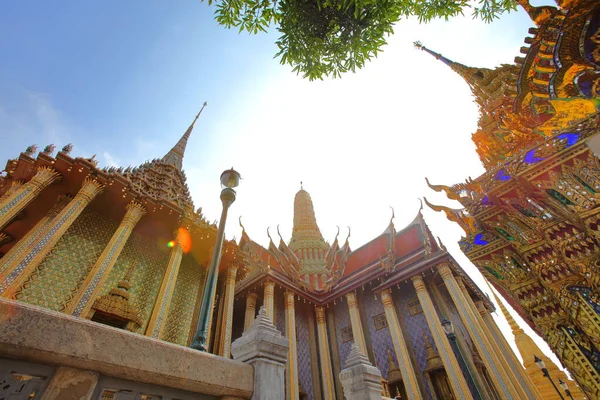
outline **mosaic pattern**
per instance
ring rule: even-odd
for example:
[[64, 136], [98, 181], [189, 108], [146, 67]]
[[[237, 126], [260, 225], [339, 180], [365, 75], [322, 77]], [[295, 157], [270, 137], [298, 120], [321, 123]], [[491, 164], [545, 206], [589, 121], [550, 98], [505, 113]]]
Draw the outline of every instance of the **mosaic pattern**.
[[166, 270], [171, 250], [167, 248], [159, 248], [154, 241], [137, 233], [133, 232], [105, 282], [98, 293], [98, 297], [103, 296], [116, 286], [125, 274], [132, 263], [137, 261], [131, 280], [132, 287], [129, 291], [131, 295], [130, 303], [138, 312], [143, 323], [135, 332], [144, 333], [158, 293], [162, 279]]
[[85, 209], [54, 247], [45, 259], [25, 281], [15, 295], [17, 300], [58, 311], [64, 311], [75, 292], [102, 252], [109, 241], [118, 224], [92, 211]]
[[4, 215], [6, 213], [24, 198], [31, 190], [31, 188], [26, 188], [28, 189], [25, 189], [15, 197], [9, 202], [3, 206], [0, 210], [0, 216]]
[[361, 318], [364, 319], [362, 323], [367, 325], [371, 341], [371, 345], [375, 356], [376, 366], [381, 372], [383, 377], [387, 378], [388, 369], [387, 354], [387, 349], [394, 349], [389, 329], [385, 329], [377, 330], [374, 325], [373, 321], [373, 317], [385, 311], [379, 295], [376, 299], [373, 293], [368, 288], [365, 291], [359, 292], [358, 301], [359, 307], [363, 308], [364, 312]]
[[44, 233], [44, 235], [40, 241], [32, 247], [31, 251], [25, 255], [25, 256], [17, 266], [0, 285], [0, 292], [4, 291], [26, 268], [37, 255], [44, 250], [44, 248], [53, 238], [53, 237], [70, 218], [75, 212], [79, 211], [81, 205], [81, 201], [74, 201], [67, 207], [70, 207], [64, 215], [53, 225], [49, 231]]
[[[423, 334], [427, 334], [431, 339], [431, 334], [425, 317], [423, 313], [412, 315], [408, 304], [417, 297], [412, 283], [405, 283], [400, 286], [400, 290], [393, 293], [394, 298], [398, 300], [400, 304], [399, 308], [401, 315], [399, 319], [404, 321], [405, 327], [405, 338], [409, 341], [417, 362], [419, 369], [418, 373], [421, 377], [423, 383], [425, 381], [424, 371], [426, 367], [427, 355], [426, 345]], [[425, 388], [429, 397], [432, 397], [429, 391], [429, 387], [425, 384]]]
[[[150, 335], [153, 337], [158, 337], [164, 319], [167, 318], [166, 312], [167, 308], [170, 304], [169, 297], [172, 292], [173, 288], [177, 283], [177, 278], [176, 273], [178, 274], [181, 267], [180, 263], [183, 256], [183, 252], [179, 246], [177, 246], [175, 254], [173, 256], [172, 264], [170, 259], [167, 269], [169, 272], [167, 279], [167, 285], [160, 299], [160, 302], [158, 314], [155, 325]], [[168, 268], [171, 264], [172, 268]]]
[[298, 301], [296, 301], [296, 321], [298, 340], [297, 346], [298, 358], [298, 375], [301, 386], [307, 393], [306, 400], [314, 400], [310, 352], [309, 334], [310, 334], [314, 337], [315, 333], [309, 333], [307, 317], [306, 312], [312, 311], [312, 308], [299, 307]]
[[184, 256], [180, 267], [167, 321], [161, 339], [174, 343], [186, 346], [192, 322], [194, 309], [199, 290], [204, 283], [204, 268], [197, 264], [191, 256]]
[[348, 305], [345, 300], [339, 300], [334, 307], [335, 327], [338, 345], [338, 349], [340, 360], [341, 367], [343, 370], [347, 358], [354, 340], [344, 342], [344, 338], [342, 334], [342, 330], [347, 327], [351, 327], [351, 322], [349, 314]]
[[280, 331], [282, 335], [286, 336], [285, 327], [285, 313], [283, 293], [281, 290], [274, 290], [274, 304], [275, 324], [276, 328]]
[[74, 316], [80, 316], [93, 293], [107, 268], [111, 263], [116, 251], [120, 248], [122, 242], [128, 232], [130, 228], [126, 227], [122, 229], [117, 239], [113, 244], [98, 270], [90, 283], [87, 288], [83, 296], [77, 305], [73, 313]]

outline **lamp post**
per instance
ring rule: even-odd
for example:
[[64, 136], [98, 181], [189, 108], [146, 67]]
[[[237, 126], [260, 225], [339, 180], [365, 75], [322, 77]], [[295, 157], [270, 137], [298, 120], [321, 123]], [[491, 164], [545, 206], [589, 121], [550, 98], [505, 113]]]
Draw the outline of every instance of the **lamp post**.
[[564, 389], [564, 390], [568, 397], [574, 400], [574, 399], [570, 391], [567, 383], [563, 381], [559, 378], [558, 382], [562, 389]]
[[207, 336], [210, 324], [209, 320], [214, 299], [214, 290], [218, 276], [218, 269], [221, 257], [225, 225], [229, 208], [236, 198], [236, 193], [233, 188], [237, 187], [241, 178], [240, 174], [232, 168], [223, 172], [220, 178], [222, 189], [220, 197], [222, 202], [223, 207], [210, 266], [207, 273], [197, 328], [192, 341], [191, 347], [201, 351], [206, 351]]
[[454, 327], [451, 321], [443, 316], [441, 318], [441, 324], [453, 350], [458, 356], [458, 360], [461, 370], [466, 371], [468, 381], [468, 385], [473, 388], [475, 392], [473, 397], [477, 400], [482, 400], [483, 398], [477, 385], [474, 380], [470, 370], [466, 364], [463, 355], [458, 346], [457, 342], [457, 338], [454, 332]]
[[557, 387], [553, 380], [549, 374], [548, 370], [545, 365], [545, 362], [541, 359], [535, 355], [534, 356], [534, 360], [536, 365], [540, 368], [543, 373], [543, 375], [549, 379], [552, 385], [558, 394], [561, 400], [564, 400], [564, 398]]

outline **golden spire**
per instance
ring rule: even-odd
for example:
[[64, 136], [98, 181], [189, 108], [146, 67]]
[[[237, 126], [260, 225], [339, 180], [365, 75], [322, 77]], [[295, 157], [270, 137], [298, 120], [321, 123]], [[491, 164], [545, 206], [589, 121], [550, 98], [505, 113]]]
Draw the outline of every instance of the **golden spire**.
[[547, 357], [529, 335], [527, 335], [514, 319], [487, 280], [486, 281], [495, 300], [509, 324], [512, 330], [514, 337], [515, 343], [523, 360], [524, 367], [531, 380], [538, 389], [544, 399], [558, 400], [559, 398], [548, 380], [541, 373], [538, 366], [534, 363], [534, 356], [541, 358], [545, 363], [550, 375], [555, 379], [559, 379], [568, 382], [574, 396], [580, 393], [574, 382], [568, 378], [564, 372], [560, 370], [552, 360]]
[[477, 68], [469, 67], [459, 63], [453, 61], [429, 49], [417, 41], [414, 44], [415, 48], [426, 52], [450, 67], [454, 71], [462, 77], [471, 86], [478, 86], [482, 80], [485, 73], [490, 71], [489, 69], [481, 68]]
[[196, 116], [193, 121], [184, 134], [176, 144], [162, 159], [163, 162], [174, 165], [180, 170], [182, 170], [182, 162], [187, 144], [187, 142], [193, 130], [195, 122], [196, 122], [203, 110], [207, 106], [207, 102], [204, 102], [201, 109]]
[[329, 248], [323, 238], [317, 223], [312, 201], [308, 192], [301, 188], [296, 194], [294, 202], [294, 223], [292, 237], [289, 246], [294, 252], [300, 249], [323, 249], [325, 252]]

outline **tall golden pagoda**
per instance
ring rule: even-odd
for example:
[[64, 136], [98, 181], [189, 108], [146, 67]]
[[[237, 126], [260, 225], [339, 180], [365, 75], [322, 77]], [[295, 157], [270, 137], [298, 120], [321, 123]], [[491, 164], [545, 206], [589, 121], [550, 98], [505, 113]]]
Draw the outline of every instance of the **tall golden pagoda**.
[[[475, 179], [450, 186], [428, 184], [433, 190], [446, 193], [449, 199], [460, 201], [462, 208], [454, 209], [428, 203], [431, 208], [444, 213], [463, 228], [465, 235], [459, 244], [463, 252], [530, 326], [543, 337], [586, 394], [591, 399], [600, 399], [600, 244], [600, 165], [598, 139], [600, 115], [600, 6], [594, 0], [558, 1], [558, 7], [533, 7], [526, 1], [519, 1], [535, 23], [521, 50], [523, 57], [516, 57], [514, 64], [492, 69], [469, 68], [451, 61], [417, 43], [417, 47], [428, 52], [450, 66], [465, 79], [472, 89], [481, 112], [478, 129], [472, 137], [486, 172]], [[526, 367], [533, 361], [525, 358]]]

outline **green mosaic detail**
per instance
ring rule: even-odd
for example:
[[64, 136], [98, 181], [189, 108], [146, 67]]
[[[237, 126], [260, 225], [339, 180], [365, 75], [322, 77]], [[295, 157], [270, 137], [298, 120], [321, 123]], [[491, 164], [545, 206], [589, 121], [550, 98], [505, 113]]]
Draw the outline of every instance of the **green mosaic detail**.
[[118, 224], [92, 211], [85, 209], [79, 216], [38, 267], [25, 281], [15, 295], [17, 300], [58, 311], [63, 311], [75, 293], [77, 289], [108, 243]]
[[185, 346], [189, 343], [187, 343], [192, 322], [194, 309], [200, 288], [203, 283], [205, 268], [198, 265], [191, 256], [185, 255], [182, 261], [177, 279], [175, 290], [172, 299], [168, 317], [161, 339], [167, 341]]
[[133, 262], [137, 262], [131, 279], [130, 300], [131, 305], [139, 312], [143, 325], [135, 332], [144, 333], [152, 311], [169, 259], [170, 249], [166, 247], [160, 249], [155, 240], [138, 234], [134, 230], [102, 287], [98, 293], [98, 297], [105, 295], [122, 279]]

